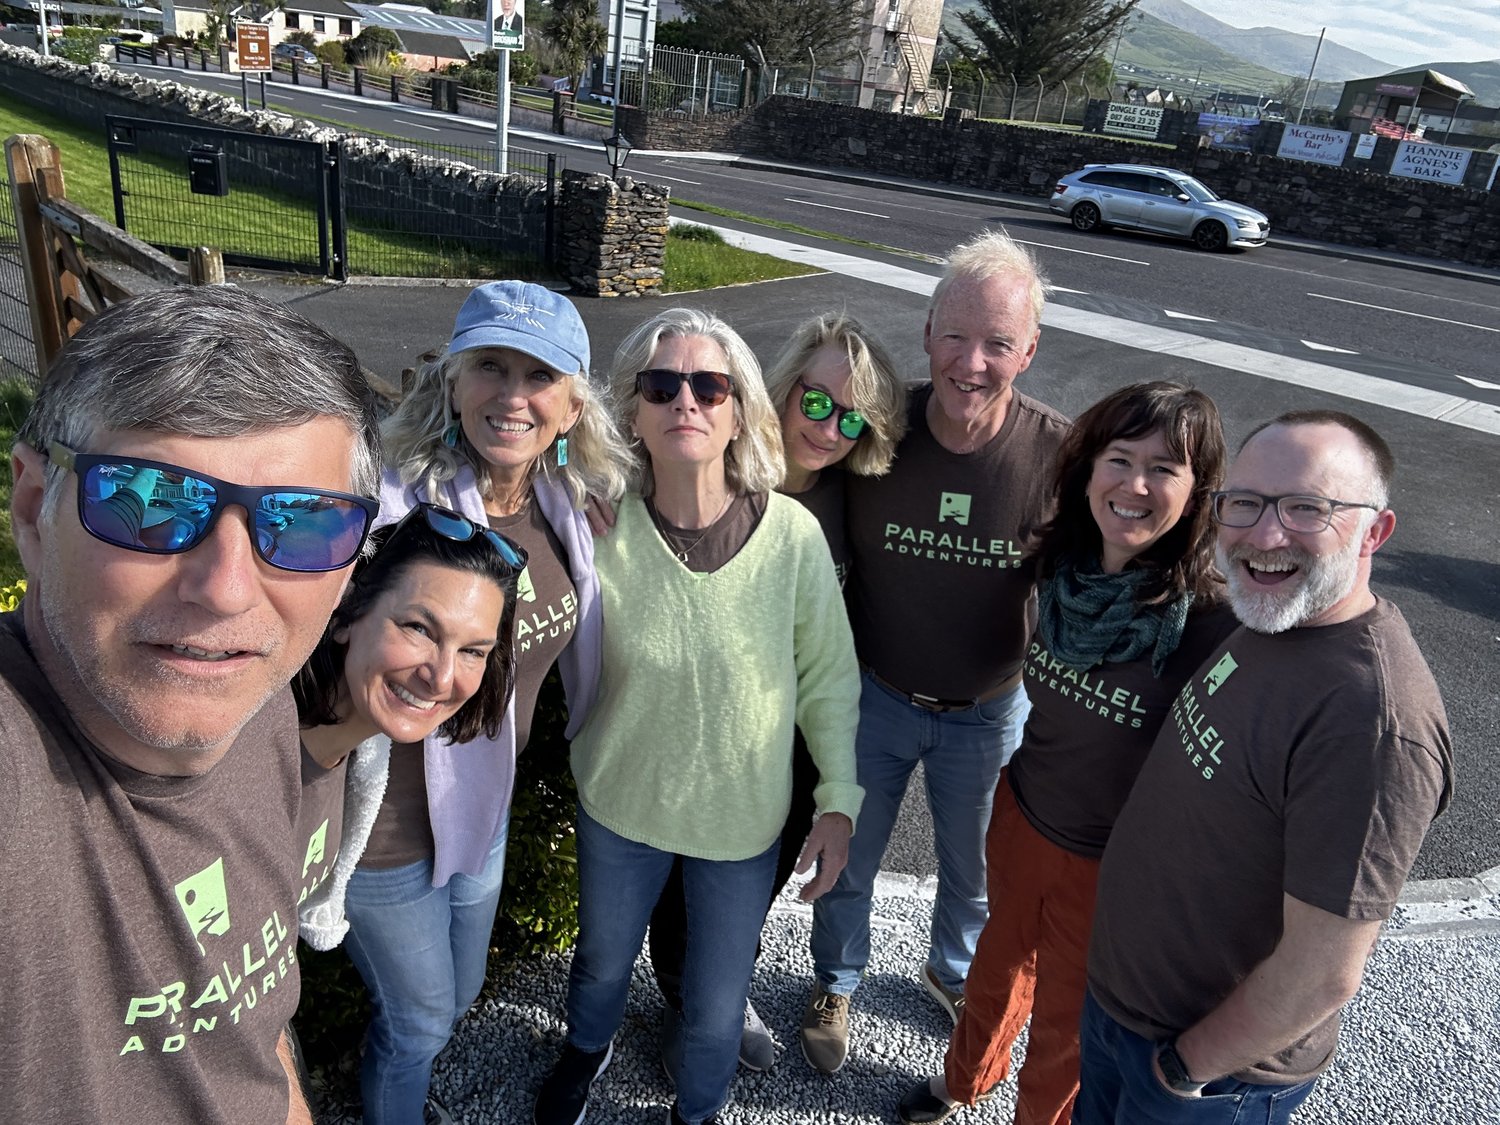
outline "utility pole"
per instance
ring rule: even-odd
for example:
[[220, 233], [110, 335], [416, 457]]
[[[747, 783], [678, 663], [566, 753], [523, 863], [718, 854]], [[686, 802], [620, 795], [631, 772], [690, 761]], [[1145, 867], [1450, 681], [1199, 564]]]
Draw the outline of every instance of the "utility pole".
[[1313, 82], [1313, 77], [1324, 37], [1326, 33], [1326, 26], [1320, 32], [1309, 73], [1307, 83], [1297, 117], [1297, 124], [1302, 124], [1303, 118]]
[[614, 72], [613, 91], [614, 104], [612, 118], [613, 135], [620, 135], [620, 108], [622, 100], [623, 86], [621, 69], [624, 31], [625, 0], [613, 0], [615, 7], [615, 40], [613, 56], [613, 68]]

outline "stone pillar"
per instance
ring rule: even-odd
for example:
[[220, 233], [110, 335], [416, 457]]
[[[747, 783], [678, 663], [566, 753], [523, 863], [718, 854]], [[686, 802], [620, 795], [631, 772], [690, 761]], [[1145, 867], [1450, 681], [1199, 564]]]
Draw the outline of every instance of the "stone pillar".
[[660, 294], [664, 279], [664, 258], [668, 219], [669, 190], [664, 187], [638, 182], [626, 177], [617, 185], [607, 175], [564, 170], [559, 204], [561, 217], [558, 259], [559, 270], [577, 294], [604, 297]]

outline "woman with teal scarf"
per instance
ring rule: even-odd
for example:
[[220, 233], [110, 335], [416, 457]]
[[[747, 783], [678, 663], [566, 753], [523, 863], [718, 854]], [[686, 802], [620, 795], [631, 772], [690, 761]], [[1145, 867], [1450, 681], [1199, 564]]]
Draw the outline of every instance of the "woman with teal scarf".
[[1023, 670], [1032, 707], [1020, 747], [1000, 778], [986, 843], [989, 913], [966, 984], [964, 1009], [950, 1039], [943, 1074], [920, 1082], [899, 1102], [900, 1119], [910, 1124], [942, 1121], [985, 1098], [1008, 1074], [1012, 1043], [1030, 1018], [1029, 1040], [1017, 1096], [1016, 1125], [1067, 1125], [1079, 1084], [1079, 1026], [1086, 988], [1086, 959], [1099, 861], [1112, 826], [1175, 695], [1201, 661], [1237, 624], [1220, 597], [1221, 580], [1214, 569], [1209, 496], [1221, 483], [1226, 457], [1220, 417], [1213, 402], [1202, 392], [1162, 381], [1120, 389], [1080, 415], [1060, 452], [1053, 477], [1056, 514], [1034, 543], [1040, 617]]

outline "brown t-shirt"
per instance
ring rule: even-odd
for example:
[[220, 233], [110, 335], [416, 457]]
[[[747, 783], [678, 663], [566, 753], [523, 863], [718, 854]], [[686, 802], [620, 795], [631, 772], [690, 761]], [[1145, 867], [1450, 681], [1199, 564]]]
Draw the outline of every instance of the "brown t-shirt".
[[1069, 423], [1060, 413], [1016, 392], [1000, 432], [984, 448], [963, 456], [946, 450], [931, 434], [925, 416], [931, 385], [911, 394], [908, 430], [889, 474], [879, 478], [852, 477], [847, 482], [847, 509], [852, 565], [847, 594], [857, 653], [862, 663], [899, 690], [946, 699], [974, 698], [989, 692], [1018, 674], [1030, 634], [1034, 568], [1024, 555], [1029, 534], [1047, 520], [1050, 510], [1050, 482], [1055, 456]]
[[[578, 600], [560, 541], [547, 522], [539, 504], [533, 502], [515, 515], [491, 518], [490, 525], [520, 545], [528, 553], [528, 565], [517, 583], [515, 717], [517, 753], [524, 750], [529, 737], [536, 701], [542, 681], [572, 637], [577, 623]], [[420, 744], [393, 745], [385, 795], [359, 866], [374, 869], [398, 867], [433, 858], [435, 848], [428, 808], [423, 750]]]
[[347, 756], [331, 769], [322, 767], [303, 745], [301, 749], [301, 804], [294, 837], [299, 849], [300, 868], [298, 908], [331, 874], [341, 843]]
[[1045, 647], [1038, 632], [1034, 636], [1022, 670], [1031, 707], [1020, 746], [1005, 772], [1022, 813], [1036, 830], [1057, 846], [1082, 856], [1101, 856], [1115, 821], [1180, 686], [1239, 624], [1226, 604], [1190, 612], [1179, 646], [1166, 662], [1160, 677], [1153, 676], [1150, 653], [1133, 661], [1103, 663], [1082, 674], [1059, 662]]
[[202, 776], [179, 778], [141, 774], [107, 758], [78, 729], [29, 652], [19, 611], [0, 616], [0, 1027], [0, 1117], [13, 1122], [49, 1121], [147, 1125], [282, 1122], [288, 1111], [288, 1080], [275, 1049], [298, 1000], [295, 822], [300, 794], [296, 713], [289, 689], [278, 694], [247, 725], [219, 762]]
[[[1387, 919], [1433, 818], [1446, 805], [1452, 784], [1452, 755], [1444, 709], [1435, 683], [1400, 611], [1385, 600], [1352, 621], [1266, 636], [1241, 628], [1208, 657], [1180, 692], [1122, 811], [1103, 860], [1089, 963], [1089, 985], [1106, 1012], [1135, 1033], [1154, 1039], [1182, 1032], [1214, 1008], [1276, 947], [1282, 932], [1283, 894], [1346, 919]], [[1246, 1082], [1299, 1083], [1327, 1066], [1337, 1042], [1337, 1012], [1297, 1041], [1235, 1076]]]
[[821, 470], [817, 479], [811, 487], [800, 493], [784, 493], [790, 498], [800, 503], [815, 516], [824, 534], [841, 586], [847, 582], [850, 560], [850, 552], [846, 528], [846, 473], [835, 467]]
[[745, 546], [765, 512], [767, 503], [766, 493], [735, 496], [722, 516], [706, 529], [683, 529], [663, 519], [649, 498], [644, 503], [655, 528], [675, 554], [684, 547], [689, 548], [684, 566], [696, 573], [712, 573], [723, 567]]

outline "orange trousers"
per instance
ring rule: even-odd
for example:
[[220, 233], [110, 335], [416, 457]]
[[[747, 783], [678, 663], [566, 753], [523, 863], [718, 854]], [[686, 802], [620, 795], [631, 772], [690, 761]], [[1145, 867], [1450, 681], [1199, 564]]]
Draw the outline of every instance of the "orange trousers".
[[1086, 991], [1087, 951], [1095, 902], [1099, 860], [1080, 856], [1057, 846], [1038, 833], [1020, 812], [1006, 776], [1001, 775], [986, 841], [989, 917], [979, 939], [964, 991], [965, 1003], [945, 1056], [945, 1077], [951, 1098], [969, 1105], [1008, 1076], [1013, 1042], [1031, 1017], [1028, 1047], [1019, 1078], [1015, 1125], [1068, 1125], [1079, 1087], [1080, 1023]]

